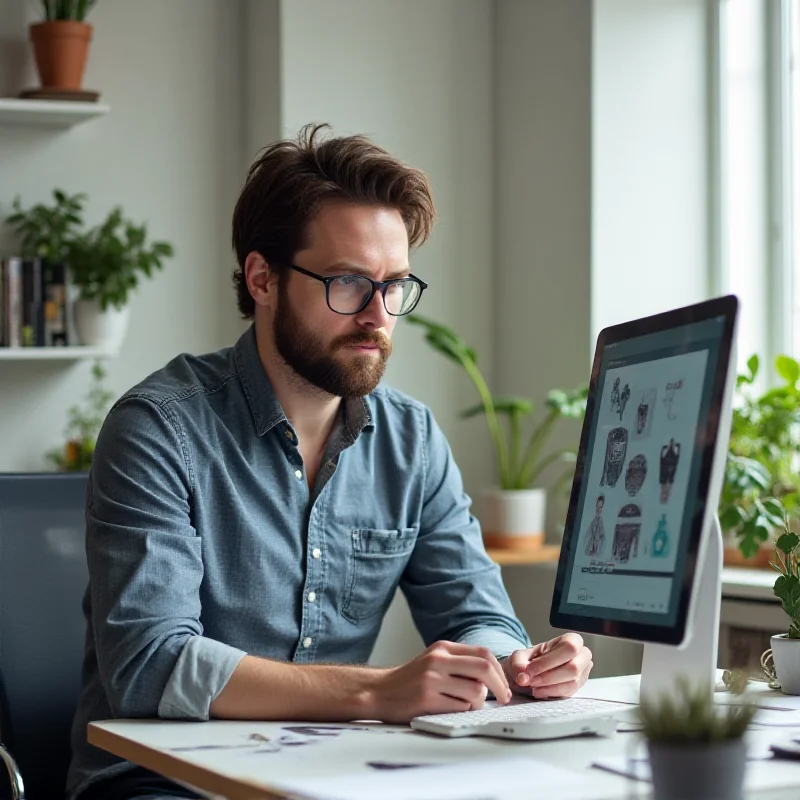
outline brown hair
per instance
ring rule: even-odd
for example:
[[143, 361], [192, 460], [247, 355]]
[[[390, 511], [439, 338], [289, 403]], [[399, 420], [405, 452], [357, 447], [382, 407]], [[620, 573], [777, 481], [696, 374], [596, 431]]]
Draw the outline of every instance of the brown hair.
[[434, 205], [428, 180], [423, 172], [405, 165], [362, 135], [323, 139], [319, 132], [331, 126], [324, 124], [311, 124], [304, 126], [295, 140], [281, 140], [266, 147], [251, 167], [233, 214], [232, 239], [238, 262], [233, 278], [239, 311], [244, 318], [253, 318], [255, 304], [246, 284], [244, 266], [248, 253], [255, 251], [279, 268], [281, 263], [291, 262], [296, 252], [303, 249], [306, 227], [327, 199], [343, 199], [354, 203], [383, 206], [399, 210], [406, 227], [411, 248], [423, 244], [430, 234], [435, 216]]

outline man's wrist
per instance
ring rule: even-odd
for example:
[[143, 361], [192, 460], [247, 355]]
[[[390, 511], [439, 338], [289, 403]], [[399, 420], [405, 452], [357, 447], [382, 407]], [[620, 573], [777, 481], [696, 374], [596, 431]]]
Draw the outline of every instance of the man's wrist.
[[383, 720], [380, 698], [380, 688], [383, 681], [391, 670], [390, 668], [371, 668], [358, 669], [357, 686], [354, 698], [354, 719]]

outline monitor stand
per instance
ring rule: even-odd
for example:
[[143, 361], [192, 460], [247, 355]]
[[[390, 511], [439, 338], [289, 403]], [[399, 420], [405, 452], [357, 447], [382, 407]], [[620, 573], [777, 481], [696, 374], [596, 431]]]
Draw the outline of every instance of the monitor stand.
[[663, 693], [674, 692], [676, 678], [684, 675], [695, 685], [705, 681], [713, 692], [716, 681], [721, 595], [721, 580], [723, 556], [722, 534], [718, 517], [714, 513], [704, 547], [700, 547], [700, 557], [695, 574], [695, 580], [683, 644], [678, 646], [649, 643], [644, 644], [640, 693], [640, 698], [654, 698]]

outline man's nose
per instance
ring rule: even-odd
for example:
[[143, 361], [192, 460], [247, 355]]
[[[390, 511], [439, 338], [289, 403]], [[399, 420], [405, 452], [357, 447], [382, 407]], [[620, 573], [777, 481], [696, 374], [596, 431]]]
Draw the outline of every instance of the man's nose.
[[385, 307], [383, 293], [378, 288], [367, 305], [357, 316], [357, 321], [363, 325], [369, 325], [376, 328], [382, 328], [386, 326], [389, 320], [389, 315]]

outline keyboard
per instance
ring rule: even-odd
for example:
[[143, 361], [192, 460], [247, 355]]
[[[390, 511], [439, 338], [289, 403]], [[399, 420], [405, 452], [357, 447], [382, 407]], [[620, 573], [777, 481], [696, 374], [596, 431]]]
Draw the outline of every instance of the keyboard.
[[474, 711], [418, 716], [411, 721], [411, 728], [453, 737], [476, 735], [501, 736], [505, 738], [544, 739], [580, 734], [593, 733], [609, 734], [616, 729], [616, 718], [633, 708], [628, 705], [607, 701], [584, 698], [572, 698], [563, 700], [544, 700], [523, 702], [504, 706], [493, 706]]

